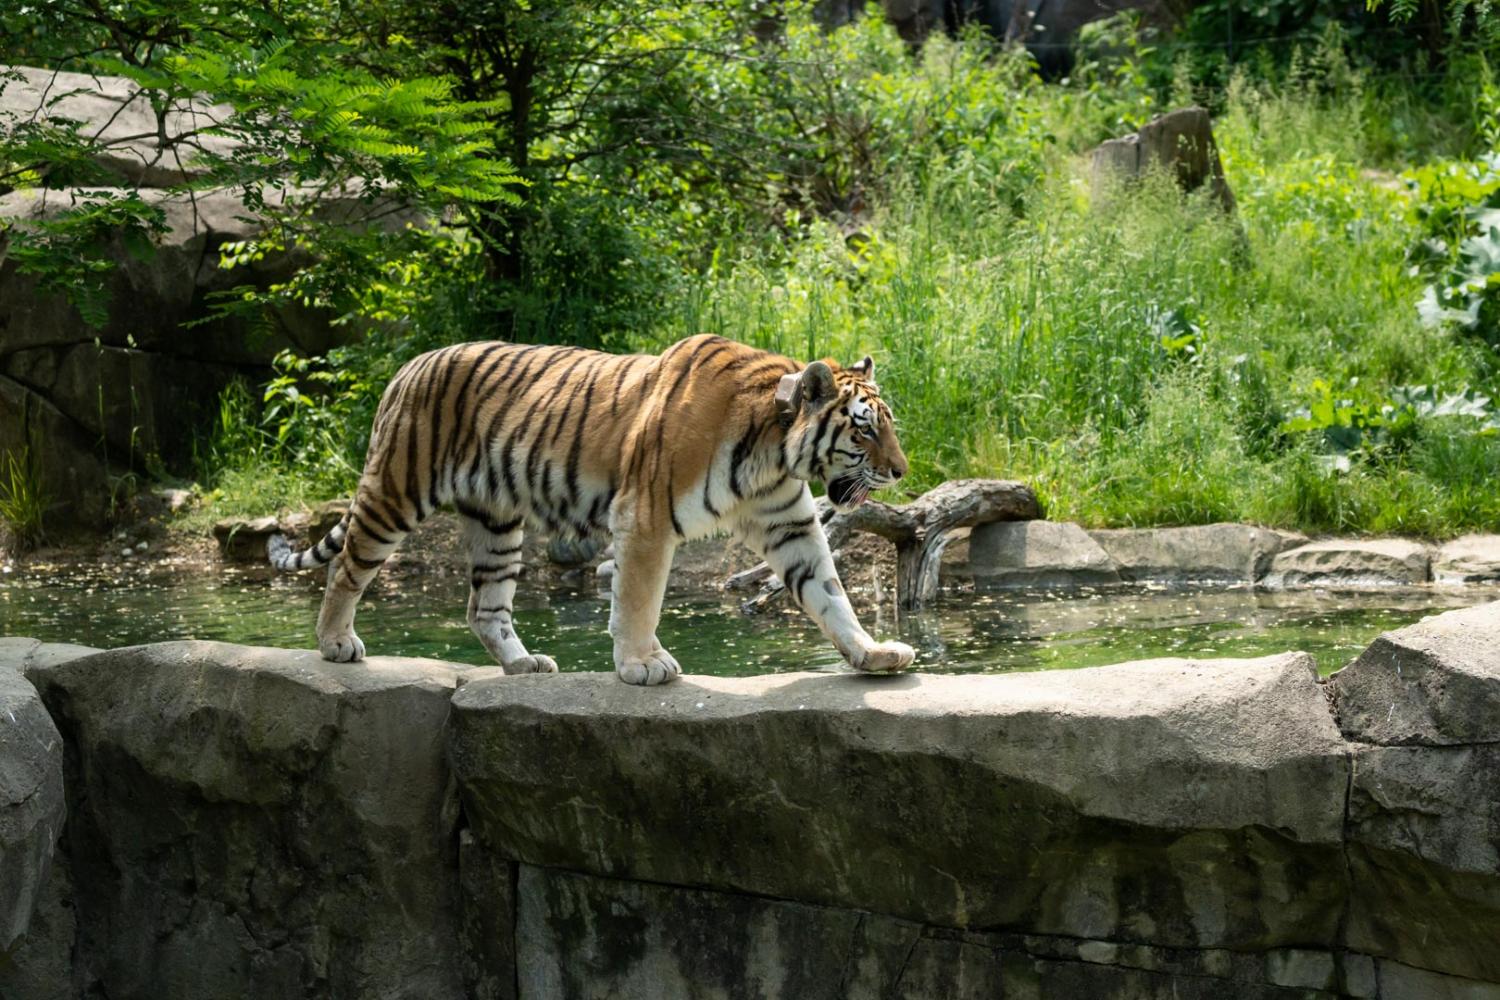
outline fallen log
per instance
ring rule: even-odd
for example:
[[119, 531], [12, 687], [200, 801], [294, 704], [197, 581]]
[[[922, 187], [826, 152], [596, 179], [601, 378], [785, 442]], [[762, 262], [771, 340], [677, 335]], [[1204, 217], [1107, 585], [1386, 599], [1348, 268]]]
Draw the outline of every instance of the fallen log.
[[[897, 590], [900, 609], [916, 610], [936, 596], [942, 552], [956, 530], [996, 521], [1029, 520], [1041, 516], [1037, 499], [1030, 487], [1020, 482], [984, 479], [961, 479], [946, 482], [908, 503], [896, 506], [870, 500], [849, 512], [836, 512], [825, 497], [817, 502], [830, 549], [839, 549], [856, 530], [890, 539], [897, 549]], [[736, 589], [764, 581], [759, 593], [741, 605], [746, 614], [758, 613], [780, 597], [785, 588], [764, 563], [730, 577], [725, 586]]]

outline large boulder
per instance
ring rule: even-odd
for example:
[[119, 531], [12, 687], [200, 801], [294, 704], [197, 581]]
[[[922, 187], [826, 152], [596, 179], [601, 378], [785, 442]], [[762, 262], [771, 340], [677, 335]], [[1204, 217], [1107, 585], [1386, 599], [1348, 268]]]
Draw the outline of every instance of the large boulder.
[[977, 585], [983, 587], [1040, 589], [1104, 586], [1121, 583], [1121, 576], [1106, 551], [1080, 527], [1074, 523], [1030, 520], [987, 523], [973, 528], [969, 540], [969, 569]]
[[1251, 583], [1260, 578], [1278, 553], [1306, 542], [1306, 537], [1294, 533], [1236, 523], [1218, 523], [1209, 525], [1140, 529], [1106, 529], [1089, 531], [1089, 535], [1100, 545], [1125, 580], [1175, 583], [1196, 582]]
[[68, 742], [68, 840], [79, 925], [75, 964], [88, 995], [153, 998], [334, 996], [456, 998], [464, 995], [458, 958], [457, 805], [440, 735], [460, 671], [438, 662], [380, 657], [358, 664], [329, 664], [312, 652], [253, 649], [209, 642], [177, 642], [116, 650], [27, 670]]
[[1474, 535], [1470, 534], [1453, 540], [1441, 546], [1433, 556], [1431, 569], [1433, 581], [1440, 584], [1464, 584], [1500, 582], [1500, 535]]
[[98, 651], [88, 647], [46, 643], [24, 638], [0, 638], [0, 996], [20, 1000], [71, 1000], [71, 954], [75, 936], [67, 862], [54, 849], [63, 832], [66, 813], [63, 784], [64, 742], [31, 684], [22, 675], [28, 667], [54, 665]]
[[1233, 213], [1237, 205], [1225, 177], [1212, 129], [1211, 117], [1206, 109], [1193, 106], [1172, 111], [1150, 121], [1137, 132], [1104, 142], [1091, 153], [1091, 168], [1096, 194], [1107, 194], [1113, 186], [1157, 171], [1171, 176], [1184, 191], [1193, 191], [1206, 185], [1212, 197], [1224, 212]]
[[34, 909], [46, 883], [56, 840], [61, 835], [66, 811], [63, 790], [63, 742], [35, 690], [20, 672], [26, 658], [39, 644], [35, 640], [0, 640], [0, 731], [0, 955], [9, 953], [25, 934]]
[[[0, 130], [22, 121], [46, 123], [58, 128], [74, 128], [97, 145], [93, 166], [99, 175], [143, 187], [166, 187], [201, 178], [207, 173], [200, 161], [201, 149], [225, 155], [238, 144], [209, 130], [228, 115], [230, 109], [191, 99], [174, 99], [158, 109], [135, 82], [121, 77], [19, 66], [0, 66]], [[77, 178], [86, 183], [99, 178]]]
[[1262, 584], [1273, 589], [1300, 587], [1320, 587], [1357, 589], [1423, 584], [1429, 580], [1430, 550], [1420, 542], [1397, 538], [1378, 539], [1330, 539], [1314, 542], [1281, 552], [1273, 558]]
[[[316, 355], [344, 341], [352, 332], [330, 326], [327, 316], [299, 306], [278, 310], [266, 324], [210, 315], [212, 296], [243, 284], [263, 286], [288, 278], [303, 261], [295, 254], [273, 255], [252, 265], [228, 270], [219, 267], [219, 251], [225, 242], [253, 237], [264, 223], [245, 208], [239, 192], [221, 189], [185, 193], [143, 188], [137, 195], [164, 213], [167, 226], [150, 255], [141, 258], [117, 238], [109, 250], [108, 315], [101, 328], [92, 327], [69, 300], [42, 287], [38, 276], [21, 274], [13, 261], [0, 262], [0, 452], [30, 450], [59, 521], [87, 522], [98, 518], [110, 496], [110, 475], [125, 469], [185, 469], [191, 459], [194, 434], [211, 421], [220, 391], [233, 377], [266, 373], [271, 359], [283, 348]], [[55, 218], [94, 194], [75, 190], [25, 189], [0, 196], [0, 228]], [[359, 197], [335, 198], [328, 205], [329, 216], [357, 225], [366, 206]], [[109, 197], [119, 191], [90, 188]]]
[[861, 909], [952, 928], [985, 928], [1108, 940], [1145, 940], [1169, 946], [1255, 950], [1335, 938], [1346, 883], [1340, 846], [1347, 761], [1309, 656], [1289, 654], [1255, 660], [1160, 660], [1097, 669], [998, 676], [908, 676], [886, 679], [800, 674], [739, 679], [695, 677], [662, 689], [629, 689], [607, 674], [473, 680], [456, 694], [450, 726], [451, 753], [474, 837], [488, 850], [528, 864]]
[[1379, 636], [1358, 658], [1330, 678], [1342, 730], [1349, 739], [1384, 745], [1458, 745], [1500, 743], [1500, 601], [1444, 613]]

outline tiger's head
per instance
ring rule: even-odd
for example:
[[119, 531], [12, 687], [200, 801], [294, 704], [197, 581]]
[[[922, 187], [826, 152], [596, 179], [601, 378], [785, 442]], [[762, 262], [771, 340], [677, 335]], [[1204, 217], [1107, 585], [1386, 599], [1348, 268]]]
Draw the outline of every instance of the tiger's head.
[[787, 429], [783, 448], [787, 466], [796, 479], [824, 481], [830, 501], [840, 511], [852, 510], [862, 504], [871, 491], [891, 486], [905, 474], [909, 465], [898, 442], [890, 409], [882, 399], [874, 379], [873, 359], [867, 357], [847, 369], [825, 361], [813, 361], [801, 372], [783, 377], [776, 395], [778, 411]]

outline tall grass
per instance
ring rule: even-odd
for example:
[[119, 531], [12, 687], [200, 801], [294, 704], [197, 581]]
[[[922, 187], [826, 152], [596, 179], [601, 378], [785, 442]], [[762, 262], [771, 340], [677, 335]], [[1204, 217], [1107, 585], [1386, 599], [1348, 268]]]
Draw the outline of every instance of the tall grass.
[[[883, 165], [869, 213], [856, 221], [795, 219], [779, 230], [725, 233], [707, 268], [688, 261], [663, 290], [658, 324], [635, 335], [629, 347], [652, 351], [693, 332], [712, 331], [795, 357], [853, 360], [871, 352], [912, 462], [909, 493], [961, 475], [1018, 477], [1034, 482], [1052, 516], [1097, 524], [1170, 524], [1239, 519], [1312, 531], [1448, 533], [1500, 527], [1500, 438], [1458, 418], [1425, 420], [1397, 444], [1340, 461], [1314, 436], [1288, 429], [1287, 418], [1313, 401], [1315, 381], [1376, 410], [1403, 385], [1500, 393], [1500, 366], [1493, 351], [1419, 325], [1415, 304], [1424, 285], [1405, 258], [1420, 236], [1414, 192], [1399, 176], [1404, 162], [1474, 149], [1478, 125], [1453, 124], [1405, 91], [1373, 91], [1335, 48], [1312, 54], [1276, 83], [1238, 78], [1214, 98], [1216, 137], [1239, 212], [1228, 218], [1202, 193], [1185, 197], [1160, 176], [1126, 188], [1098, 189], [1086, 174], [1086, 148], [1163, 110], [1160, 98], [1131, 66], [1087, 62], [1066, 86], [1025, 79], [1009, 59], [989, 63], [975, 55], [976, 40], [931, 40], [920, 59], [907, 64], [894, 34], [833, 47], [849, 60], [838, 112], [851, 133], [875, 135], [867, 160]], [[217, 481], [226, 496], [305, 495], [352, 479], [358, 448], [320, 466], [314, 459], [363, 433], [383, 375], [375, 363], [331, 395], [342, 417], [302, 411], [292, 425], [255, 417], [240, 399], [221, 429]], [[414, 322], [433, 343], [483, 335], [468, 327], [442, 332], [418, 315]], [[371, 351], [388, 370], [392, 352]]]
[[0, 522], [6, 526], [23, 549], [41, 540], [44, 536], [44, 518], [50, 502], [41, 479], [40, 471], [28, 448], [22, 448], [19, 452], [7, 451], [0, 455]]
[[[1183, 197], [1161, 177], [1124, 191], [1093, 192], [1078, 157], [1054, 146], [1022, 210], [972, 187], [955, 200], [941, 170], [886, 201], [852, 249], [832, 226], [814, 232], [782, 256], [746, 256], [706, 277], [643, 346], [656, 347], [693, 331], [712, 330], [794, 356], [854, 359], [871, 350], [913, 463], [912, 491], [956, 475], [1020, 476], [1036, 482], [1053, 516], [1100, 524], [1168, 524], [1240, 519], [1311, 530], [1447, 533], [1500, 526], [1500, 500], [1482, 485], [1500, 470], [1500, 441], [1435, 421], [1401, 454], [1341, 471], [1310, 443], [1280, 429], [1319, 378], [1363, 399], [1383, 400], [1395, 386], [1425, 384], [1451, 391], [1495, 383], [1495, 359], [1419, 323], [1414, 306], [1423, 285], [1404, 260], [1417, 235], [1408, 190], [1380, 161], [1364, 126], [1372, 104], [1346, 73], [1339, 88], [1232, 85], [1215, 128], [1240, 213], [1227, 219], [1204, 196]], [[1035, 100], [1060, 104], [1067, 94], [1041, 87]]]

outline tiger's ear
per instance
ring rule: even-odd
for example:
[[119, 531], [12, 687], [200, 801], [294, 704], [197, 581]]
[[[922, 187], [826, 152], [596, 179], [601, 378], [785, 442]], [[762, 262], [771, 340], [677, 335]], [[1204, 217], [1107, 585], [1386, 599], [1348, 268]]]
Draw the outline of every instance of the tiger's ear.
[[848, 369], [862, 379], [867, 380], [873, 379], [873, 375], [874, 367], [873, 358], [867, 355], [858, 363]]
[[829, 365], [822, 361], [814, 361], [807, 366], [798, 378], [798, 388], [802, 403], [810, 412], [817, 411], [837, 397], [837, 389], [833, 372]]
[[800, 373], [786, 375], [781, 378], [775, 396], [778, 417], [783, 427], [789, 427], [804, 404], [813, 413], [835, 397], [837, 392], [833, 372], [827, 364], [816, 360]]

